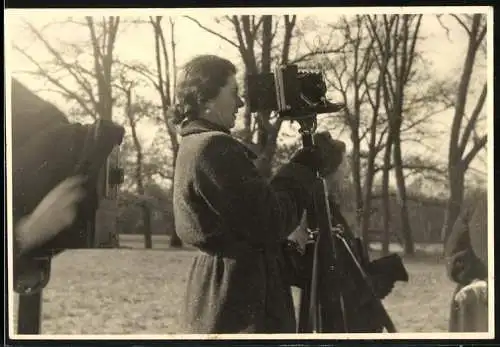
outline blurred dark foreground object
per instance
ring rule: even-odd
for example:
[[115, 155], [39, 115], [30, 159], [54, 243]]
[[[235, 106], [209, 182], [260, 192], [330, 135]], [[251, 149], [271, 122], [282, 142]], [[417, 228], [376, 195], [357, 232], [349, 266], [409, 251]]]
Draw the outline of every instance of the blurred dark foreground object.
[[[66, 249], [85, 248], [94, 248], [93, 241], [92, 228], [88, 228], [88, 222], [93, 223], [98, 206], [98, 188], [100, 172], [113, 148], [121, 143], [124, 135], [124, 128], [110, 121], [101, 120], [89, 125], [70, 123], [64, 114], [54, 106], [40, 98], [15, 79], [12, 79], [12, 135], [13, 215], [14, 227], [19, 219], [31, 213], [40, 202], [54, 187], [67, 178], [79, 174], [88, 176], [85, 184], [86, 198], [79, 204], [77, 215], [74, 223], [38, 249], [24, 250], [14, 249], [14, 279], [16, 291], [21, 293], [32, 292], [45, 286], [48, 281], [50, 272], [50, 257]], [[39, 274], [34, 277], [29, 274]]]
[[387, 278], [393, 282], [400, 281], [404, 282], [408, 282], [409, 278], [408, 274], [403, 264], [402, 260], [400, 256], [396, 254], [390, 254], [390, 255], [379, 258], [372, 261], [368, 264], [367, 269], [368, 273], [375, 273], [379, 275], [383, 275]]

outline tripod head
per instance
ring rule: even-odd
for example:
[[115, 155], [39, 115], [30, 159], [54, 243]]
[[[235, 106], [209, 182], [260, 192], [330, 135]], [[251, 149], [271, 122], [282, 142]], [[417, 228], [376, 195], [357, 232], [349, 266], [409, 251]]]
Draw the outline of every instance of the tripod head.
[[303, 146], [305, 148], [312, 148], [314, 145], [314, 141], [313, 136], [317, 129], [317, 115], [311, 115], [313, 116], [296, 119], [300, 126], [299, 131], [300, 135], [301, 133]]

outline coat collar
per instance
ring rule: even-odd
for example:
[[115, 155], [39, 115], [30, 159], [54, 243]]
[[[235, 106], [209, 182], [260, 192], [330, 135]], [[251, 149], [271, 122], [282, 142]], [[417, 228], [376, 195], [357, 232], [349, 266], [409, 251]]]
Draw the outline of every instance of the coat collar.
[[223, 132], [227, 134], [231, 134], [229, 130], [221, 126], [208, 121], [204, 119], [197, 119], [193, 120], [190, 120], [183, 123], [181, 125], [179, 133], [182, 136], [186, 136], [188, 135], [201, 133], [211, 131], [218, 131]]
[[[217, 131], [225, 133], [231, 135], [230, 131], [227, 129], [204, 119], [197, 119], [184, 122], [181, 126], [179, 132], [180, 136], [184, 137], [185, 136], [194, 134], [198, 134], [211, 131]], [[250, 160], [254, 160], [258, 158], [257, 154], [245, 144], [241, 141], [235, 138], [242, 146], [244, 148], [245, 152]]]

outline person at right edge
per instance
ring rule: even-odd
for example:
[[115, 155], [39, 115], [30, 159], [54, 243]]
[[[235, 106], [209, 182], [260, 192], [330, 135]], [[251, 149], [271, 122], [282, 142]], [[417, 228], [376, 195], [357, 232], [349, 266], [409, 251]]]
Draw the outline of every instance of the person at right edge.
[[244, 105], [238, 95], [238, 88], [235, 77], [236, 68], [230, 61], [213, 55], [203, 55], [194, 58], [185, 65], [181, 72], [176, 92], [178, 103], [173, 110], [174, 120], [179, 124], [181, 137], [174, 177], [174, 216], [177, 233], [184, 243], [194, 246], [199, 250], [188, 275], [184, 311], [181, 317], [184, 333], [205, 334], [252, 333], [294, 333], [296, 328], [293, 301], [283, 265], [283, 243], [298, 224], [304, 210], [309, 203], [317, 168], [324, 168], [326, 161], [322, 160], [323, 149], [300, 150], [269, 180], [260, 175], [253, 161], [256, 155], [229, 133], [234, 126], [236, 111]]
[[470, 199], [473, 203], [468, 206], [464, 206], [445, 245], [446, 264], [448, 276], [457, 286], [453, 294], [450, 311], [449, 332], [488, 332], [488, 259], [487, 234], [487, 192], [481, 192]]

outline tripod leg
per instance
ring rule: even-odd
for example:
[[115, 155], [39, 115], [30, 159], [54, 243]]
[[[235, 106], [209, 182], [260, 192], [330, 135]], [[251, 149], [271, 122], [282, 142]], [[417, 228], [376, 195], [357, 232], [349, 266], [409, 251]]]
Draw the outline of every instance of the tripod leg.
[[319, 302], [320, 304], [318, 288], [319, 280], [319, 266], [320, 266], [318, 257], [319, 251], [318, 243], [313, 243], [314, 249], [312, 265], [312, 275], [310, 291], [309, 314], [309, 319], [310, 323], [309, 330], [314, 333], [321, 332], [320, 327], [318, 324], [319, 322], [320, 313]]
[[393, 333], [397, 332], [395, 326], [390, 317], [379, 298], [377, 298], [376, 294], [370, 279], [363, 269], [363, 268], [350, 248], [349, 244], [347, 242], [341, 235], [337, 234], [336, 237], [340, 242], [347, 253], [349, 259], [355, 266], [357, 270], [359, 275], [364, 282], [371, 295], [376, 306], [378, 310], [380, 317], [384, 321], [384, 326], [389, 333]]
[[29, 295], [20, 295], [19, 298], [18, 310], [17, 323], [17, 330], [18, 334], [29, 334], [33, 335], [40, 334], [41, 328], [42, 295], [42, 291]]
[[[302, 333], [307, 333], [311, 331], [310, 320], [310, 316], [311, 290], [311, 279], [307, 277], [301, 287], [299, 309], [299, 316], [298, 327], [297, 332]], [[314, 244], [306, 244], [306, 250], [304, 262], [306, 265], [306, 267], [312, 269], [313, 265], [314, 248]]]
[[301, 288], [300, 293], [299, 314], [299, 318], [297, 328], [297, 332], [300, 333], [306, 333], [308, 329], [308, 321], [307, 316], [308, 318], [308, 312], [310, 296], [310, 291], [308, 287], [304, 288]]

